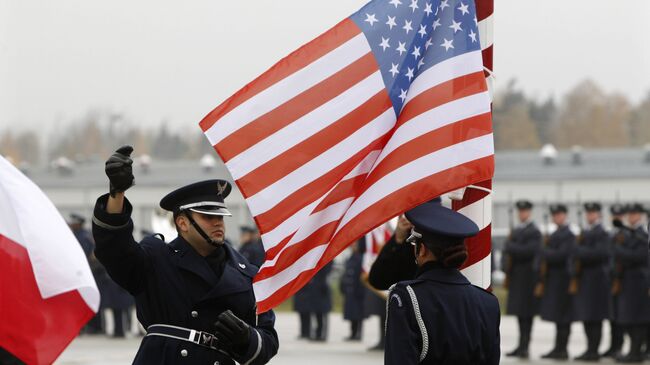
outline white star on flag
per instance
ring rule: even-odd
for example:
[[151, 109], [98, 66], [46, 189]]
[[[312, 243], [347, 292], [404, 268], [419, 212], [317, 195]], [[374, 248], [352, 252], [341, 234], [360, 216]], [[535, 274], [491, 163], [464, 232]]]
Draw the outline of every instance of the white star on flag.
[[450, 40], [444, 39], [444, 43], [440, 45], [443, 47], [445, 47], [446, 52], [447, 51], [451, 48], [454, 48], [453, 44], [453, 40]]
[[390, 48], [389, 42], [389, 38], [386, 38], [382, 37], [382, 41], [379, 46], [380, 46], [385, 52], [386, 48]]
[[390, 17], [392, 16], [388, 16], [388, 21], [387, 19], [386, 26], [387, 24], [392, 31], [392, 29], [393, 27], [397, 25], [395, 21], [396, 16]]
[[457, 31], [462, 31], [462, 28], [459, 26], [463, 23], [459, 22], [456, 22], [455, 20], [452, 20], [452, 25], [448, 26], [453, 29], [455, 34]]
[[374, 24], [374, 22], [378, 22], [378, 21], [375, 16], [375, 14], [367, 14], [366, 12], [366, 17], [367, 17], [365, 21], [368, 22], [372, 27]]

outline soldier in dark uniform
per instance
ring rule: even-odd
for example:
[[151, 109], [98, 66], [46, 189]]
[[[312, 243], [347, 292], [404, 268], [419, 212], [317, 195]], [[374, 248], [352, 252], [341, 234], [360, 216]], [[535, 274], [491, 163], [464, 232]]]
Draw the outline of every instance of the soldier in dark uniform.
[[257, 231], [255, 228], [247, 226], [242, 226], [240, 229], [240, 242], [239, 253], [246, 258], [249, 262], [258, 267], [261, 267], [265, 260], [265, 253], [261, 239], [258, 236]]
[[[309, 282], [294, 295], [294, 310], [299, 313], [300, 319], [300, 338], [308, 339], [313, 341], [322, 342], [327, 341], [328, 333], [328, 317], [332, 307], [332, 299], [331, 290], [327, 280], [328, 277], [331, 272], [333, 264], [330, 262], [319, 270]], [[312, 332], [312, 322], [316, 321], [316, 328]]]
[[608, 299], [609, 307], [610, 338], [611, 340], [610, 347], [600, 356], [614, 358], [619, 357], [623, 343], [623, 331], [616, 317], [617, 313], [616, 298], [620, 285], [620, 278], [621, 270], [620, 265], [616, 265], [616, 260], [614, 259], [613, 252], [615, 246], [624, 242], [628, 233], [622, 226], [626, 219], [627, 209], [626, 205], [617, 203], [611, 206], [610, 210], [613, 228], [610, 234], [609, 251], [610, 249], [609, 260], [609, 271], [611, 282], [610, 294]]
[[188, 185], [172, 192], [160, 201], [162, 209], [173, 211], [178, 237], [168, 244], [153, 236], [145, 238], [138, 244], [133, 238], [132, 206], [123, 194], [134, 182], [130, 146], [123, 146], [107, 160], [105, 170], [110, 182], [110, 193], [99, 197], [94, 210], [93, 229], [96, 245], [95, 255], [104, 265], [113, 279], [135, 296], [139, 321], [148, 329], [134, 360], [134, 364], [232, 364], [236, 363], [265, 364], [278, 351], [278, 338], [274, 328], [275, 317], [272, 311], [257, 315], [252, 280], [258, 269], [224, 242], [225, 232], [223, 216], [230, 215], [223, 201], [231, 191], [231, 184], [223, 180], [210, 180]]
[[643, 362], [643, 357], [641, 350], [647, 326], [650, 322], [650, 297], [648, 291], [648, 235], [643, 226], [643, 217], [645, 210], [641, 204], [635, 203], [628, 208], [628, 219], [629, 227], [622, 228], [628, 231], [626, 238], [621, 244], [617, 244], [614, 248], [614, 255], [617, 267], [621, 269], [620, 278], [620, 286], [615, 297], [618, 322], [630, 338], [630, 350], [627, 355], [618, 357], [617, 361], [626, 363]]
[[542, 356], [542, 358], [563, 360], [568, 359], [567, 347], [570, 334], [570, 328], [573, 317], [573, 298], [569, 292], [570, 272], [569, 268], [571, 256], [574, 249], [576, 238], [570, 229], [567, 220], [567, 207], [562, 204], [552, 204], [550, 208], [552, 221], [558, 227], [549, 237], [539, 254], [540, 264], [540, 286], [544, 290], [537, 290], [539, 296], [541, 293], [540, 314], [543, 320], [554, 322], [556, 326], [556, 332], [555, 345], [550, 352]]
[[347, 341], [360, 341], [362, 337], [362, 326], [364, 318], [364, 301], [367, 290], [361, 281], [363, 255], [365, 251], [365, 240], [360, 240], [350, 247], [351, 253], [350, 257], [346, 260], [344, 271], [340, 280], [340, 289], [343, 296], [343, 316], [344, 320], [350, 321], [350, 336], [345, 339]]
[[499, 306], [497, 299], [487, 291], [473, 285], [460, 273], [459, 268], [468, 257], [464, 238], [477, 234], [479, 230], [476, 224], [461, 214], [435, 203], [426, 203], [407, 212], [406, 217], [414, 226], [408, 241], [413, 244], [418, 267], [415, 280], [403, 281], [394, 285], [389, 292], [387, 311], [385, 365], [426, 364], [498, 364], [500, 359]]
[[527, 200], [516, 201], [519, 223], [512, 231], [505, 245], [504, 256], [505, 260], [504, 267], [508, 283], [507, 314], [517, 316], [520, 336], [518, 347], [505, 355], [528, 359], [529, 353], [529, 346], [533, 322], [533, 317], [537, 314], [538, 306], [538, 300], [534, 295], [537, 274], [534, 268], [534, 260], [541, 247], [542, 241], [542, 234], [531, 218], [533, 204]]
[[590, 202], [584, 204], [588, 226], [583, 230], [575, 248], [573, 266], [572, 291], [575, 295], [575, 320], [582, 321], [588, 344], [586, 352], [576, 358], [576, 360], [587, 361], [597, 361], [600, 357], [598, 351], [602, 334], [602, 321], [608, 317], [609, 307], [610, 282], [609, 277], [609, 236], [601, 223], [601, 204], [597, 202]]

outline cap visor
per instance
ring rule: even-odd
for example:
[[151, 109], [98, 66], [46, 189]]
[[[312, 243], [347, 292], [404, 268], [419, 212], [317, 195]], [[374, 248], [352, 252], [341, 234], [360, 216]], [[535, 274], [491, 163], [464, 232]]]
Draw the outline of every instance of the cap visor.
[[200, 207], [191, 208], [188, 210], [195, 212], [203, 214], [221, 216], [232, 216], [228, 209], [220, 207], [212, 206], [204, 206]]

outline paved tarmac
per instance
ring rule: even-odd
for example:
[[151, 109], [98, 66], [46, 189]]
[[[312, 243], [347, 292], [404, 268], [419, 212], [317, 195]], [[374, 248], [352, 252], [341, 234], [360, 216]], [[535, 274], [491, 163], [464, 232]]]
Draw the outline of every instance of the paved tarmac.
[[[280, 351], [270, 363], [275, 364], [307, 364], [311, 365], [332, 364], [352, 364], [359, 365], [383, 363], [383, 352], [369, 351], [367, 349], [377, 343], [380, 328], [378, 317], [372, 317], [364, 322], [364, 338], [362, 342], [347, 342], [343, 340], [349, 333], [349, 324], [342, 319], [341, 314], [331, 314], [330, 319], [329, 341], [325, 343], [315, 343], [297, 339], [298, 329], [298, 316], [294, 313], [277, 313], [276, 328], [280, 338]], [[57, 365], [99, 365], [130, 364], [137, 350], [141, 338], [130, 335], [127, 339], [115, 339], [105, 336], [94, 336], [84, 335], [76, 338], [55, 363]], [[542, 354], [550, 350], [554, 340], [554, 325], [535, 319], [531, 352], [531, 360], [524, 363], [529, 364], [551, 364], [554, 362], [539, 359]], [[509, 316], [504, 316], [501, 323], [501, 335], [502, 353], [514, 349], [517, 339], [516, 318]], [[585, 339], [581, 324], [573, 324], [569, 350], [571, 358], [579, 355], [585, 350]], [[609, 328], [605, 324], [603, 332], [602, 351], [609, 343]], [[520, 360], [502, 357], [502, 364], [512, 364], [523, 363]], [[614, 363], [609, 360], [601, 360], [601, 364]]]

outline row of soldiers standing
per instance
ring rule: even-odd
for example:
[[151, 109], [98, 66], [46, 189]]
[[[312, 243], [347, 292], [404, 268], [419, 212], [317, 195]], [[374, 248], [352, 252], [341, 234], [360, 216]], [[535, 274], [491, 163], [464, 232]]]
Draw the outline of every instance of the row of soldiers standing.
[[[528, 350], [534, 316], [539, 314], [542, 319], [556, 324], [555, 346], [543, 358], [562, 360], [569, 359], [567, 348], [571, 322], [578, 321], [583, 323], [588, 344], [586, 352], [575, 359], [585, 361], [597, 361], [602, 357], [611, 357], [622, 363], [642, 362], [650, 352], [650, 255], [648, 237], [644, 224], [645, 208], [640, 204], [631, 204], [627, 206], [616, 204], [611, 207], [613, 229], [609, 232], [603, 227], [600, 203], [592, 202], [584, 204], [586, 225], [577, 236], [571, 231], [567, 219], [567, 206], [560, 204], [550, 205], [551, 220], [557, 228], [552, 234], [543, 234], [532, 219], [533, 203], [521, 200], [516, 203], [519, 223], [512, 229], [504, 250], [504, 268], [508, 290], [507, 313], [518, 317], [520, 339], [518, 347], [506, 355], [528, 359]], [[611, 347], [604, 353], [599, 353], [603, 322], [606, 318], [611, 324]], [[630, 337], [630, 351], [626, 354], [621, 353], [624, 335]]]

